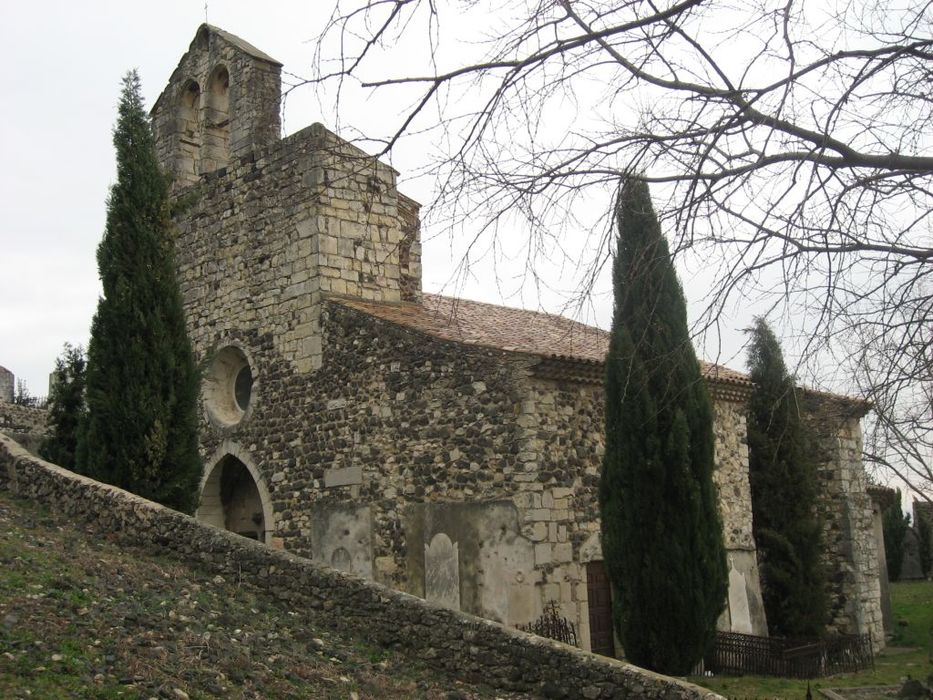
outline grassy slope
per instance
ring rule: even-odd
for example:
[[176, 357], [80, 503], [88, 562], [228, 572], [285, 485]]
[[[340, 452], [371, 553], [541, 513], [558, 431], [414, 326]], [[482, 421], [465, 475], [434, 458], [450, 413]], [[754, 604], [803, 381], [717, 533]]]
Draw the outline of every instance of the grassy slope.
[[163, 556], [123, 548], [0, 491], [0, 697], [77, 698], [411, 698], [459, 698], [486, 697], [485, 689], [465, 686], [410, 658], [329, 631], [303, 612], [294, 610], [244, 582], [227, 581]]
[[[810, 683], [814, 691], [823, 688], [881, 686], [899, 685], [908, 674], [915, 678], [924, 679], [933, 672], [933, 582], [901, 582], [892, 584], [892, 601], [896, 626], [895, 636], [888, 644], [888, 648], [875, 658], [875, 670], [816, 679]], [[704, 686], [729, 697], [752, 698], [804, 698], [808, 682], [757, 676], [724, 677], [693, 679]]]

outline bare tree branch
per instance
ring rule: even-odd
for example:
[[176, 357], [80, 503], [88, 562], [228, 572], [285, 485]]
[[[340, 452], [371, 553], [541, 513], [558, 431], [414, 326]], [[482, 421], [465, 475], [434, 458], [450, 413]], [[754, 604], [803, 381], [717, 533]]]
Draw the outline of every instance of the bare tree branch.
[[[717, 272], [697, 329], [715, 329], [723, 312], [740, 299], [765, 299], [794, 318], [805, 351], [831, 352], [854, 386], [876, 405], [876, 417], [866, 437], [869, 454], [879, 465], [892, 465], [928, 492], [933, 482], [933, 156], [933, 3], [929, 0], [855, 0], [837, 7], [803, 0], [735, 0], [730, 4], [683, 0], [463, 0], [455, 4], [424, 0], [343, 0], [319, 38], [316, 85], [346, 89], [348, 80], [375, 91], [402, 91], [413, 97], [409, 108], [377, 140], [380, 155], [390, 154], [406, 135], [427, 130], [443, 145], [443, 155], [424, 168], [437, 184], [428, 218], [440, 228], [469, 232], [461, 272], [484, 250], [499, 254], [506, 246], [501, 227], [522, 217], [528, 235], [524, 276], [539, 286], [538, 263], [555, 252], [575, 274], [581, 297], [590, 292], [609, 256], [608, 204], [621, 173], [638, 173], [659, 186], [661, 222], [671, 231], [671, 250]], [[393, 75], [388, 59], [399, 47], [426, 47], [430, 71]], [[439, 28], [449, 9], [459, 13], [454, 33], [442, 41]]]

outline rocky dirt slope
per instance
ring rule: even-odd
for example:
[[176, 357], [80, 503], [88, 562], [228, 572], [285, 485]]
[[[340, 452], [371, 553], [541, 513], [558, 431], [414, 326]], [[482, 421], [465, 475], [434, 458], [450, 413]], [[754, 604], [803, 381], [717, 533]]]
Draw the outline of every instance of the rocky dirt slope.
[[245, 582], [210, 575], [162, 555], [122, 548], [70, 522], [0, 491], [0, 698], [72, 698], [426, 698], [450, 700], [485, 697], [528, 697], [498, 694], [445, 677], [418, 660], [322, 628], [304, 611], [291, 609]]

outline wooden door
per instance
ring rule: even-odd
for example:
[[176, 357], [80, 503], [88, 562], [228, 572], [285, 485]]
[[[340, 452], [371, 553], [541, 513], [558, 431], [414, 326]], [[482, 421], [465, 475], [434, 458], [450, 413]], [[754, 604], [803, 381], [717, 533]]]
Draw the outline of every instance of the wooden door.
[[614, 642], [612, 616], [611, 591], [610, 584], [603, 561], [592, 561], [587, 564], [587, 585], [591, 652], [614, 658]]

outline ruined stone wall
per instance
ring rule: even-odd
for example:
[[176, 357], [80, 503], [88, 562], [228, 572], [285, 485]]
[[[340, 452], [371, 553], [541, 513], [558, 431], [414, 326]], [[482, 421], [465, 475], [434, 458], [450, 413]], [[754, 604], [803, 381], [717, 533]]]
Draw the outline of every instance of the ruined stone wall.
[[809, 421], [817, 438], [816, 449], [820, 489], [818, 507], [823, 522], [824, 549], [830, 589], [830, 631], [845, 633], [870, 633], [877, 649], [884, 645], [879, 555], [874, 533], [874, 519], [872, 502], [867, 490], [867, 480], [862, 461], [862, 440], [859, 414], [853, 414], [852, 409], [843, 402], [811, 399], [807, 404]]
[[187, 516], [111, 486], [105, 485], [31, 457], [8, 438], [0, 435], [0, 488], [37, 501], [134, 545], [156, 547], [213, 572], [245, 579], [289, 603], [312, 622], [363, 635], [377, 644], [397, 646], [456, 676], [503, 690], [521, 691], [556, 698], [639, 698], [673, 700], [718, 700], [720, 696], [694, 685], [504, 627], [499, 624], [434, 605], [352, 575], [345, 574], [203, 524]]
[[0, 402], [0, 432], [8, 436], [30, 451], [36, 453], [47, 429], [48, 413], [46, 409], [27, 407], [5, 402]]
[[0, 403], [12, 403], [14, 398], [15, 388], [15, 379], [13, 373], [9, 370], [1, 366], [0, 367]]

